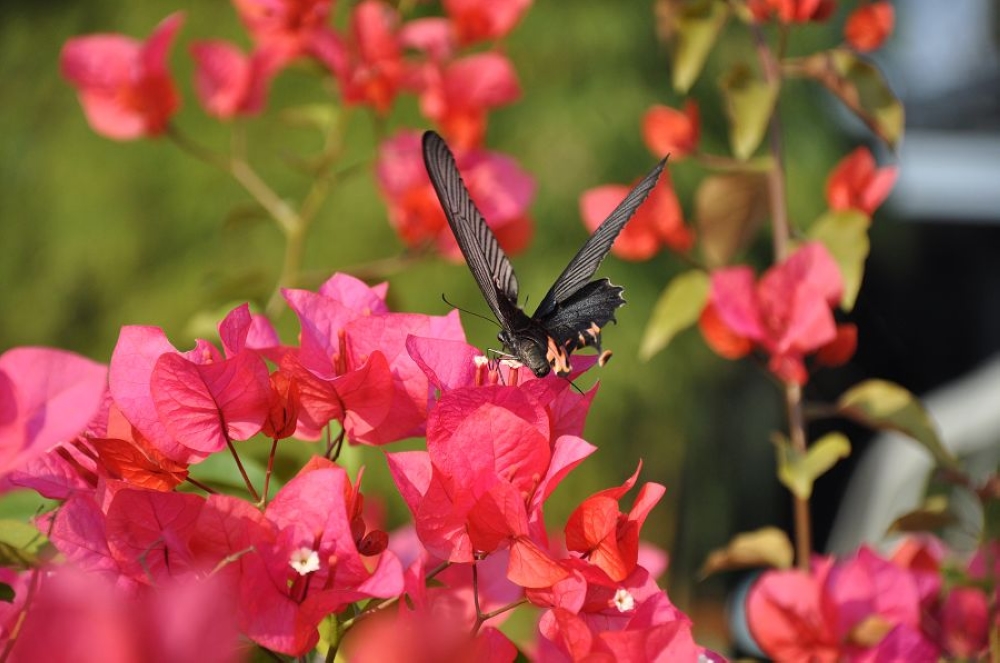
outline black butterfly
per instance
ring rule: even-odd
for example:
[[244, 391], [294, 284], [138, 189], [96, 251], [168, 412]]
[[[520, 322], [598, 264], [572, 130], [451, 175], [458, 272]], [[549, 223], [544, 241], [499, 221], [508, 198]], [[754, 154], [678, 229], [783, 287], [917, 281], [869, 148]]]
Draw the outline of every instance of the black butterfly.
[[[536, 376], [543, 377], [553, 369], [562, 377], [570, 373], [569, 355], [576, 349], [592, 345], [600, 352], [600, 329], [615, 318], [614, 311], [625, 303], [622, 287], [611, 284], [608, 279], [590, 281], [620, 232], [651, 191], [665, 165], [665, 158], [637, 185], [602, 223], [558, 277], [531, 317], [518, 307], [518, 283], [511, 264], [472, 199], [459, 173], [453, 155], [441, 137], [433, 131], [426, 131], [422, 141], [425, 166], [458, 244], [487, 303], [501, 324], [498, 339], [512, 355], [531, 369]], [[599, 361], [602, 366], [611, 353], [604, 352]]]

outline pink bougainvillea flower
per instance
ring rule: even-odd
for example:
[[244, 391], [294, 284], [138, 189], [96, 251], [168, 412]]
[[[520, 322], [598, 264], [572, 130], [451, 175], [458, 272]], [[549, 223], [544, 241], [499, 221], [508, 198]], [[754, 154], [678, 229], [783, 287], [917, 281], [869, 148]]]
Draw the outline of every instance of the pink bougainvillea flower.
[[236, 46], [220, 40], [192, 43], [190, 51], [196, 63], [195, 87], [200, 103], [209, 114], [225, 119], [241, 115], [252, 115], [260, 112], [264, 105], [268, 85], [278, 65], [265, 51], [257, 51], [249, 56], [244, 55]]
[[408, 76], [408, 66], [403, 58], [399, 30], [400, 18], [395, 8], [380, 0], [363, 0], [352, 8], [348, 38], [344, 39], [331, 31], [323, 32], [313, 45], [312, 51], [336, 76], [344, 103], [369, 105], [382, 115], [387, 114]]
[[[615, 241], [611, 250], [616, 256], [626, 260], [640, 261], [649, 259], [665, 247], [681, 253], [688, 252], [694, 243], [694, 237], [690, 229], [684, 224], [681, 206], [673, 189], [668, 175], [665, 171], [661, 176], [661, 181], [653, 190]], [[627, 186], [611, 184], [589, 189], [580, 197], [580, 211], [586, 226], [592, 233], [625, 197], [632, 188]]]
[[989, 649], [990, 631], [990, 601], [983, 589], [972, 587], [956, 587], [951, 590], [945, 598], [940, 608], [940, 641], [945, 650], [953, 657], [960, 659], [978, 660], [979, 656], [987, 654]]
[[61, 443], [70, 441], [85, 430], [99, 412], [107, 390], [107, 367], [70, 352], [45, 348], [23, 347], [9, 350], [0, 355], [0, 476], [22, 467]]
[[724, 661], [721, 657], [696, 645], [692, 636], [690, 619], [671, 603], [665, 592], [658, 588], [647, 571], [639, 566], [626, 578], [618, 582], [612, 581], [598, 568], [578, 559], [567, 562], [575, 574], [548, 590], [528, 590], [528, 596], [532, 602], [549, 608], [539, 620], [539, 645], [536, 660], [544, 662], [611, 660], [638, 663], [645, 661]]
[[460, 58], [442, 66], [430, 63], [421, 68], [420, 93], [420, 107], [423, 114], [437, 124], [454, 149], [461, 150], [481, 146], [485, 135], [488, 110], [514, 102], [521, 93], [515, 70], [506, 55], [495, 52], [484, 52]]
[[428, 551], [442, 559], [461, 563], [473, 562], [474, 555], [510, 549], [507, 578], [521, 586], [542, 587], [551, 585], [567, 574], [550, 556], [542, 515], [542, 503], [566, 473], [594, 449], [576, 436], [563, 435], [552, 441], [550, 417], [544, 406], [525, 389], [505, 385], [453, 389], [443, 394], [430, 415], [427, 434], [429, 451], [390, 454], [390, 469], [403, 496], [414, 515], [418, 535]]
[[643, 115], [642, 126], [643, 138], [649, 150], [658, 158], [663, 158], [669, 154], [672, 160], [679, 160], [697, 151], [700, 134], [700, 118], [697, 102], [690, 98], [686, 103], [683, 111], [660, 105], [654, 105]]
[[362, 548], [369, 546], [375, 535], [358, 524], [357, 511], [360, 504], [356, 486], [351, 485], [345, 470], [323, 459], [313, 459], [269, 502], [262, 521], [251, 505], [231, 497], [211, 496], [198, 522], [198, 553], [204, 561], [219, 563], [233, 556], [238, 560], [223, 570], [230, 581], [238, 583], [241, 600], [237, 615], [241, 630], [254, 641], [276, 651], [295, 656], [303, 655], [315, 646], [319, 637], [317, 626], [329, 614], [339, 612], [360, 599], [398, 597], [403, 590], [402, 569], [396, 556], [383, 549], [370, 567], [366, 562]]
[[620, 581], [630, 575], [636, 567], [638, 560], [640, 530], [649, 513], [665, 492], [665, 487], [659, 484], [649, 483], [643, 485], [631, 510], [626, 514], [619, 512], [619, 501], [634, 485], [641, 467], [641, 462], [635, 473], [620, 486], [599, 492], [585, 499], [570, 516], [565, 529], [567, 549], [581, 554], [592, 564], [603, 570], [613, 581]]
[[142, 42], [118, 34], [101, 34], [72, 38], [64, 45], [60, 58], [61, 73], [78, 91], [80, 101], [88, 121], [94, 131], [109, 138], [123, 140], [159, 135], [165, 131], [169, 121], [179, 107], [179, 97], [166, 63], [171, 44], [183, 21], [182, 13], [174, 13], [160, 23], [147, 41]]
[[[797, 570], [767, 572], [756, 582], [748, 597], [747, 610], [750, 629], [757, 642], [766, 653], [777, 660], [845, 661], [936, 660], [936, 648], [921, 632], [921, 615], [918, 585], [913, 573], [881, 558], [864, 546], [851, 558], [837, 563], [831, 558], [816, 558], [809, 573]], [[919, 654], [931, 658], [910, 658]]]
[[755, 19], [759, 21], [768, 21], [775, 17], [783, 23], [798, 23], [812, 21], [823, 21], [832, 14], [836, 6], [835, 0], [748, 0], [748, 6]]
[[750, 343], [739, 344], [738, 339], [743, 339], [764, 350], [770, 356], [769, 369], [781, 379], [804, 384], [808, 377], [803, 360], [805, 355], [814, 352], [835, 339], [837, 331], [831, 310], [840, 300], [843, 288], [839, 269], [824, 246], [816, 241], [803, 245], [783, 262], [770, 268], [756, 284], [750, 267], [735, 267], [715, 271], [712, 275], [708, 307], [702, 315], [700, 326], [707, 343], [723, 356], [734, 359], [736, 351], [750, 348]]
[[860, 146], [840, 161], [831, 173], [826, 183], [826, 196], [829, 206], [835, 210], [845, 210], [852, 209], [859, 210], [870, 216], [878, 208], [888, 195], [897, 179], [898, 171], [895, 167], [877, 168], [873, 155], [867, 147]]
[[[388, 205], [390, 219], [405, 245], [416, 248], [432, 244], [448, 259], [459, 262], [463, 259], [423, 165], [420, 136], [414, 132], [401, 132], [381, 145], [377, 167], [377, 178], [380, 190]], [[527, 211], [535, 192], [535, 181], [510, 158], [496, 153], [477, 150], [469, 150], [456, 153], [458, 167], [473, 198], [506, 253], [513, 255], [524, 249], [531, 237], [532, 227]]]
[[95, 472], [109, 480], [118, 481], [133, 487], [162, 491], [171, 491], [186, 479], [188, 474], [186, 464], [171, 460], [143, 437], [141, 433], [127, 421], [116, 406], [111, 406], [106, 437], [90, 439], [89, 444], [96, 453], [99, 461]]
[[373, 444], [383, 444], [422, 433], [429, 404], [429, 386], [427, 376], [405, 350], [409, 335], [464, 341], [464, 334], [456, 312], [441, 317], [387, 312], [384, 302], [385, 286], [370, 289], [361, 282], [345, 275], [335, 275], [315, 293], [303, 290], [286, 290], [283, 294], [299, 318], [302, 329], [300, 350], [282, 361], [282, 370], [290, 371], [300, 382], [301, 410], [297, 435], [309, 439], [317, 439], [321, 429], [332, 419], [341, 420], [351, 441]]
[[865, 52], [877, 50], [892, 33], [894, 24], [894, 8], [890, 2], [882, 0], [859, 6], [849, 15], [844, 29], [846, 40], [850, 46], [859, 51]]
[[514, 27], [531, 4], [531, 0], [443, 0], [444, 9], [452, 21], [459, 40], [463, 44], [470, 44], [474, 42], [499, 39], [507, 35]]
[[313, 43], [329, 30], [326, 26], [333, 0], [232, 0], [241, 19], [257, 46], [268, 52], [270, 57], [285, 61], [306, 53], [312, 48]]
[[112, 357], [109, 381], [111, 394], [122, 413], [152, 445], [169, 458], [181, 462], [194, 462], [226, 446], [226, 440], [244, 440], [259, 432], [269, 412], [271, 393], [268, 371], [261, 357], [245, 345], [253, 323], [245, 304], [231, 312], [219, 327], [226, 353], [225, 358], [210, 344], [200, 340], [193, 350], [183, 354], [174, 349], [160, 329], [148, 327], [124, 327]]
[[213, 578], [196, 579], [189, 576], [182, 580], [163, 583], [156, 590], [136, 595], [101, 577], [68, 567], [59, 567], [46, 573], [33, 599], [15, 640], [11, 640], [10, 661], [52, 660], [54, 648], [58, 647], [63, 656], [79, 660], [170, 662], [186, 660], [200, 660], [235, 663], [246, 659], [246, 650], [239, 637], [233, 617], [234, 598], [221, 591], [220, 583]]

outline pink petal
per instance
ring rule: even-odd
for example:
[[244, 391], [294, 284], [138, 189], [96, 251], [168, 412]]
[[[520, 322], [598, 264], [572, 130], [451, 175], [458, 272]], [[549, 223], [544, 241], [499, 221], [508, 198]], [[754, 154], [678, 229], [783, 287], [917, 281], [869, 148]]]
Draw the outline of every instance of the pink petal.
[[0, 476], [26, 463], [60, 443], [70, 440], [83, 431], [102, 405], [107, 387], [107, 367], [70, 352], [44, 348], [23, 347], [9, 350], [0, 356], [0, 462]]
[[712, 272], [710, 301], [714, 306], [720, 320], [737, 335], [757, 341], [764, 337], [764, 333], [755, 285], [754, 273], [747, 267], [734, 267]]
[[177, 355], [165, 354], [157, 362], [151, 378], [151, 388], [158, 414], [169, 432], [181, 443], [197, 452], [210, 453], [225, 448], [227, 440], [245, 440], [259, 431], [269, 410], [270, 386], [266, 367], [260, 358], [248, 351], [224, 361], [200, 366]]
[[243, 350], [246, 345], [247, 337], [252, 324], [252, 320], [248, 304], [244, 304], [229, 312], [218, 327], [221, 342], [225, 352], [225, 356], [231, 358]]
[[193, 561], [188, 545], [195, 528], [199, 514], [205, 502], [204, 498], [192, 494], [126, 489], [116, 493], [108, 509], [106, 526], [108, 547], [126, 575], [140, 581], [155, 582], [193, 570]]
[[463, 342], [421, 337], [410, 335], [406, 341], [407, 352], [425, 374], [433, 387], [441, 391], [462, 387], [473, 386], [478, 369], [475, 362], [477, 357], [483, 357], [478, 349]]
[[231, 118], [240, 112], [248, 96], [251, 80], [251, 60], [237, 48], [226, 42], [220, 41], [205, 41], [192, 44], [189, 50], [196, 63], [195, 88], [200, 102], [209, 114], [222, 118]]
[[508, 578], [516, 584], [526, 588], [536, 588], [549, 587], [570, 575], [548, 554], [527, 537], [519, 537], [513, 543], [510, 550], [510, 560], [507, 573]]
[[429, 455], [423, 451], [409, 451], [405, 452], [387, 453], [386, 458], [390, 472], [398, 490], [412, 513], [415, 515], [421, 499], [426, 493], [432, 476], [432, 468]]

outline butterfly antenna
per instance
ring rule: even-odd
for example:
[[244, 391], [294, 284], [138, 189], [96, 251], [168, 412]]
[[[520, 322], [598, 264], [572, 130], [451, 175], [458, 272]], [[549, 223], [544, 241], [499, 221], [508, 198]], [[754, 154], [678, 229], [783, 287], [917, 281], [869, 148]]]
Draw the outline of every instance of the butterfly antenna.
[[585, 392], [571, 380], [567, 376], [562, 376], [561, 379], [567, 381], [573, 389], [577, 391], [580, 395], [584, 395]]
[[441, 298], [450, 307], [496, 325], [500, 327], [499, 323], [495, 320], [467, 309], [462, 308], [447, 300], [446, 296], [442, 292]]

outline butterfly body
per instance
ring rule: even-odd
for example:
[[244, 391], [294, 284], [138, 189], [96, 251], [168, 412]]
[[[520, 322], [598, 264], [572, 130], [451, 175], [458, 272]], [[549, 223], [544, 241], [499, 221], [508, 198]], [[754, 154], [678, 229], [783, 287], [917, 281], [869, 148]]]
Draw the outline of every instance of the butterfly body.
[[[594, 347], [601, 352], [601, 330], [608, 322], [615, 321], [614, 311], [625, 303], [622, 287], [611, 284], [608, 279], [590, 280], [624, 226], [655, 185], [666, 161], [661, 161], [626, 197], [588, 240], [563, 271], [530, 318], [518, 305], [518, 283], [512, 267], [494, 235], [473, 202], [461, 178], [453, 156], [441, 137], [430, 130], [423, 135], [423, 153], [425, 166], [457, 242], [486, 301], [502, 326], [498, 338], [508, 352], [528, 367], [539, 378], [554, 370], [561, 376], [570, 374], [570, 353], [584, 347]], [[600, 361], [601, 365], [611, 353], [602, 353]]]

